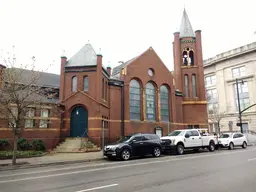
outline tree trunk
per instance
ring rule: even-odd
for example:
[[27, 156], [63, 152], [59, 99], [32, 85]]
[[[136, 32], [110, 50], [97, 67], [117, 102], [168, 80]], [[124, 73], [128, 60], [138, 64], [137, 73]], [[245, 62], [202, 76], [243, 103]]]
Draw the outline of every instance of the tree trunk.
[[217, 124], [218, 128], [218, 132], [220, 136], [220, 123], [219, 120]]
[[13, 150], [12, 165], [14, 165], [16, 164], [17, 148], [18, 135], [14, 134]]

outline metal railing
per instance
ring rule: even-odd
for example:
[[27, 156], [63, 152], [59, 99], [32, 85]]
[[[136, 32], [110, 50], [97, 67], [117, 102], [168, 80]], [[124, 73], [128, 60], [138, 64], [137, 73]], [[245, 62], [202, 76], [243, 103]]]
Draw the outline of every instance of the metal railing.
[[[80, 149], [82, 149], [83, 139], [87, 131], [88, 130], [85, 130], [81, 138]], [[88, 136], [87, 137], [88, 139]]]

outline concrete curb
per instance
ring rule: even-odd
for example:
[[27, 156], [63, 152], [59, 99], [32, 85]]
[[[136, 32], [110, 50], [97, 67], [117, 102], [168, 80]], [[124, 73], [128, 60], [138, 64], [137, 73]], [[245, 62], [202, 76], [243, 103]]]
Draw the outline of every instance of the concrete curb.
[[[100, 158], [91, 159], [81, 160], [64, 161], [50, 162], [41, 163], [33, 164], [29, 164], [15, 165], [11, 165], [9, 164], [0, 166], [0, 171], [10, 170], [21, 169], [31, 168], [44, 167], [54, 165], [60, 165], [73, 164], [77, 163], [90, 162], [99, 161], [104, 159], [106, 159], [102, 157]], [[26, 163], [28, 162], [24, 162], [22, 163]]]

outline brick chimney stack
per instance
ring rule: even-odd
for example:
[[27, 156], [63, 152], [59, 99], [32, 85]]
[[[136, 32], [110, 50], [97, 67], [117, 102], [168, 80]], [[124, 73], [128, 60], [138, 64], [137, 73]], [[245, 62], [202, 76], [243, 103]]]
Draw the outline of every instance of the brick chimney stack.
[[107, 68], [108, 74], [111, 76], [112, 69], [110, 65], [108, 65]]

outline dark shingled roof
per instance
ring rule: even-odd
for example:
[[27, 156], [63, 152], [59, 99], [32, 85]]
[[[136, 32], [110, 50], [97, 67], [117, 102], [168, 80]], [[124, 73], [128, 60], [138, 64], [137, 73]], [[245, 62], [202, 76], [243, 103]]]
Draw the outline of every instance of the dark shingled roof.
[[[60, 75], [54, 74], [53, 73], [39, 72], [40, 74], [37, 82], [35, 83], [37, 84], [44, 87], [50, 87], [59, 88], [60, 84]], [[36, 75], [37, 71], [34, 71], [25, 69], [15, 68], [11, 69], [7, 68], [6, 70], [13, 70], [17, 75], [22, 74], [22, 76], [23, 77], [19, 78], [21, 82], [20, 83], [26, 84], [31, 83], [31, 82], [30, 78], [34, 75]]]

